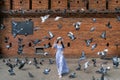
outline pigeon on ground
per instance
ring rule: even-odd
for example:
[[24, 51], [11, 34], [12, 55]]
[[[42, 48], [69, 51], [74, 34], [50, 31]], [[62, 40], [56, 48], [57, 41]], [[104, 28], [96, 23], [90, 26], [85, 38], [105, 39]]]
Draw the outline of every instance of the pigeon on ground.
[[86, 71], [86, 69], [87, 69], [89, 65], [89, 61], [88, 61], [84, 63], [84, 71]]
[[96, 59], [93, 58], [92, 60], [94, 68], [95, 66], [96, 68]]
[[18, 69], [22, 69], [25, 65], [25, 61], [23, 61], [20, 63], [20, 67], [19, 65]]
[[117, 68], [119, 65], [118, 57], [113, 57], [112, 62], [113, 60], [113, 66], [115, 66]]
[[15, 75], [15, 73], [13, 69], [14, 68], [10, 68], [8, 71], [10, 75]]
[[81, 66], [80, 63], [76, 69], [77, 71], [81, 70]]
[[76, 73], [74, 72], [70, 74], [69, 77], [70, 78], [76, 78]]
[[42, 72], [46, 75], [50, 73], [49, 72], [52, 70], [47, 68]]
[[30, 72], [28, 72], [28, 74], [30, 78], [34, 78], [34, 75]]
[[49, 60], [49, 64], [53, 64], [54, 62], [54, 60], [50, 59]]

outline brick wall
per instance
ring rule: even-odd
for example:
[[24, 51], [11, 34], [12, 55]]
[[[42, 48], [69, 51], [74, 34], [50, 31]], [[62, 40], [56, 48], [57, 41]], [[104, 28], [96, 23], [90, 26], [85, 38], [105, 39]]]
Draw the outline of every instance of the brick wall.
[[[42, 46], [47, 43], [49, 42], [52, 44], [57, 37], [59, 36], [63, 37], [65, 46], [65, 51], [64, 53], [66, 57], [79, 57], [81, 53], [82, 49], [83, 50], [86, 52], [87, 56], [92, 57], [97, 56], [96, 52], [103, 50], [105, 47], [106, 49], [106, 43], [108, 43], [111, 45], [107, 48], [109, 49], [109, 53], [107, 54], [114, 55], [119, 54], [119, 52], [116, 48], [115, 44], [118, 43], [119, 43], [120, 39], [119, 34], [120, 36], [120, 29], [119, 27], [120, 23], [114, 18], [97, 18], [97, 22], [95, 23], [92, 22], [91, 18], [63, 18], [58, 21], [54, 21], [54, 18], [49, 18], [45, 23], [41, 23], [41, 22], [40, 18], [32, 18], [32, 19], [34, 22], [34, 26], [38, 26], [40, 28], [37, 32], [36, 30], [33, 35], [29, 35], [26, 37], [23, 35], [19, 35], [15, 38], [14, 39], [11, 33], [11, 20], [14, 20], [11, 18], [4, 18], [4, 24], [6, 25], [6, 29], [2, 31], [2, 52], [4, 55], [5, 56], [17, 56], [18, 42], [17, 38], [23, 38], [23, 44], [25, 44], [24, 51], [23, 49], [24, 55], [33, 56], [35, 55], [35, 50], [32, 44], [32, 47], [28, 47], [28, 43], [32, 41], [30, 40], [41, 39], [44, 37], [42, 36], [48, 36], [48, 31], [54, 32], [52, 33], [56, 35], [55, 36], [54, 38], [50, 40], [46, 40], [41, 43], [35, 46]], [[91, 44], [97, 43], [98, 45], [98, 46], [95, 50], [91, 51], [91, 47], [86, 47], [85, 41], [83, 40], [88, 39], [90, 38], [93, 37], [93, 43]], [[9, 42], [12, 42], [12, 48], [9, 49], [9, 50], [4, 47], [9, 43], [4, 43], [4, 38], [5, 36], [9, 36]], [[74, 23], [78, 21], [80, 21], [82, 22], [81, 27], [79, 31], [76, 31], [73, 26], [73, 22]], [[69, 31], [73, 32], [76, 37], [76, 40], [72, 41], [71, 41], [67, 35], [67, 34]], [[106, 30], [107, 34], [107, 39], [105, 40], [100, 38], [100, 34]], [[109, 20], [110, 22], [113, 27], [112, 29], [108, 29], [105, 25]], [[47, 51], [51, 53], [53, 55], [55, 52], [55, 50], [50, 48], [49, 49], [45, 49], [45, 51]], [[97, 29], [93, 32], [91, 32], [89, 31], [91, 27], [92, 27], [95, 26], [96, 28]], [[14, 18], [15, 21], [20, 21], [25, 20], [22, 18]], [[63, 26], [61, 29], [58, 29], [57, 25], [60, 24]], [[67, 43], [70, 42], [71, 46], [69, 47], [67, 47]]]
[[64, 10], [62, 9], [67, 9], [67, 0], [51, 0], [51, 9], [56, 10], [54, 9], [59, 9]]
[[119, 9], [120, 7], [120, 1], [118, 0], [111, 0], [107, 3], [109, 3], [109, 5], [108, 9], [113, 11], [116, 10], [114, 9], [118, 7]]
[[86, 2], [82, 0], [70, 0], [70, 8], [71, 10], [75, 10], [80, 9], [78, 10], [82, 9], [86, 10]]
[[32, 9], [34, 10], [35, 9], [39, 9], [43, 10], [48, 9], [48, 0], [32, 0]]
[[101, 10], [99, 11], [103, 10], [106, 10], [106, 0], [89, 0], [89, 7], [90, 9]]
[[29, 9], [29, 0], [13, 0], [12, 5], [13, 3], [13, 9], [16, 9], [14, 10], [19, 9], [17, 10], [22, 9]]

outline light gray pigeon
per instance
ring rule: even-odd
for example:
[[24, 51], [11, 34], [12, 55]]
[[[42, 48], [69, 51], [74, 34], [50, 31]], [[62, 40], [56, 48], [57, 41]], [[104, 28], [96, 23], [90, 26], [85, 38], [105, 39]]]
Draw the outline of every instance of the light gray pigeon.
[[102, 38], [106, 40], [106, 31], [102, 32], [103, 33], [99, 36]]
[[97, 43], [95, 44], [93, 44], [91, 50], [93, 50], [97, 47]]
[[46, 16], [42, 16], [40, 17], [42, 21], [41, 22], [43, 23], [48, 19], [50, 15], [44, 15]]
[[67, 36], [68, 34], [68, 36], [71, 40], [75, 40], [76, 38], [72, 32], [68, 32]]

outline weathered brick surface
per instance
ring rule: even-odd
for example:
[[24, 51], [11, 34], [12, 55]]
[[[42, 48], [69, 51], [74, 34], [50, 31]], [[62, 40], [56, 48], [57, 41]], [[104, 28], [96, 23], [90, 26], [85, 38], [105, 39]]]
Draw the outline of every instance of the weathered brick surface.
[[[52, 33], [56, 35], [55, 36], [54, 38], [50, 40], [46, 40], [41, 43], [35, 46], [42, 46], [47, 43], [49, 42], [53, 43], [56, 38], [56, 37], [60, 36], [64, 38], [64, 43], [66, 48], [65, 49], [65, 55], [71, 57], [75, 56], [79, 56], [80, 55], [82, 50], [83, 50], [87, 53], [86, 54], [93, 57], [94, 55], [97, 56], [96, 53], [99, 51], [104, 50], [102, 49], [106, 48], [106, 43], [108, 43], [111, 45], [107, 48], [109, 49], [109, 53], [110, 55], [114, 55], [118, 53], [115, 44], [118, 43], [119, 43], [120, 39], [119, 34], [120, 36], [120, 29], [119, 27], [120, 23], [114, 18], [97, 18], [97, 22], [95, 23], [92, 22], [91, 18], [63, 18], [58, 21], [54, 21], [54, 18], [51, 18], [47, 19], [45, 23], [41, 23], [41, 19], [39, 18], [32, 18], [32, 19], [34, 22], [34, 26], [38, 26], [40, 28], [37, 32], [36, 30], [33, 35], [30, 35], [26, 37], [23, 35], [19, 35], [15, 38], [14, 39], [11, 33], [11, 20], [14, 20], [10, 18], [4, 18], [4, 24], [6, 25], [6, 29], [2, 31], [2, 53], [6, 56], [13, 56], [17, 55], [18, 41], [17, 39], [18, 37], [23, 38], [23, 44], [25, 44], [24, 50], [23, 51], [25, 55], [33, 56], [35, 55], [35, 51], [34, 47], [28, 47], [28, 43], [35, 39], [42, 39], [44, 35], [45, 36], [49, 36], [48, 33], [48, 31], [54, 32]], [[90, 38], [93, 37], [93, 43], [91, 45], [95, 43], [99, 44], [98, 45], [98, 46], [95, 50], [91, 51], [91, 46], [90, 47], [86, 47], [85, 41], [83, 40], [88, 39]], [[11, 47], [8, 51], [5, 47], [5, 45], [8, 43], [4, 43], [4, 36], [9, 36], [9, 42], [12, 42], [13, 44], [12, 49]], [[76, 21], [81, 21], [82, 23], [79, 31], [76, 31], [74, 27], [73, 28], [73, 23], [78, 22]], [[73, 32], [76, 37], [76, 40], [72, 41], [71, 41], [67, 35], [67, 34], [69, 31]], [[100, 36], [103, 31], [106, 31], [107, 35], [107, 39], [105, 40], [100, 38]], [[112, 29], [108, 29], [105, 25], [108, 21], [109, 20], [110, 20], [113, 27]], [[50, 48], [51, 49], [47, 49], [44, 51], [48, 51], [52, 54], [56, 53], [55, 52], [54, 50]], [[95, 26], [96, 28], [97, 29], [93, 32], [91, 32], [89, 31], [91, 27], [92, 27]], [[15, 21], [21, 21], [25, 19], [18, 18], [14, 18]], [[60, 24], [62, 25], [62, 28], [60, 29], [57, 28], [57, 25]], [[71, 46], [69, 47], [67, 47], [67, 43], [70, 42]], [[33, 44], [31, 45], [33, 46]]]

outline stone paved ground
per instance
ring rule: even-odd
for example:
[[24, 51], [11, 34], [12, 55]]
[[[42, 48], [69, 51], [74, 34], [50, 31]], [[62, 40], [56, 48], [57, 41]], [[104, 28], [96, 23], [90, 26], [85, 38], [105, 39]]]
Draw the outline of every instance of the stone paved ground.
[[[91, 60], [92, 59], [87, 59], [90, 61], [90, 65], [87, 71], [85, 73], [82, 69], [81, 71], [76, 71], [75, 69], [77, 68], [78, 64], [77, 65], [78, 59], [67, 59], [67, 62], [70, 70], [69, 74], [64, 75], [61, 79], [58, 78], [56, 67], [55, 63], [51, 65], [49, 65], [48, 60], [49, 59], [44, 59], [45, 61], [44, 60], [43, 65], [40, 65], [40, 69], [36, 69], [33, 65], [30, 65], [26, 64], [23, 68], [22, 70], [19, 70], [17, 66], [15, 69], [15, 71], [16, 75], [12, 76], [9, 75], [8, 70], [9, 68], [1, 61], [4, 59], [0, 59], [0, 80], [88, 80], [92, 80], [92, 76], [95, 76], [95, 78], [100, 78], [101, 74], [95, 73], [95, 71], [99, 68], [101, 63], [108, 61], [107, 65], [104, 66], [110, 66], [111, 68], [111, 70], [107, 72], [109, 73], [105, 75], [105, 80], [120, 80], [120, 67], [119, 65], [118, 69], [113, 68], [112, 63], [112, 61], [110, 60], [105, 60], [97, 59], [97, 67], [93, 67]], [[49, 74], [48, 75], [44, 75], [43, 72], [43, 70], [46, 68], [50, 68], [51, 70]], [[73, 72], [77, 73], [76, 74], [76, 78], [70, 79], [68, 76]], [[34, 78], [30, 78], [28, 75], [28, 72], [31, 72], [34, 76]], [[33, 60], [31, 57], [29, 60]], [[11, 60], [14, 61], [13, 57]], [[41, 59], [36, 58], [40, 61]], [[84, 63], [83, 61], [82, 64]], [[53, 60], [55, 60], [54, 58]], [[82, 68], [83, 69], [83, 65]]]

